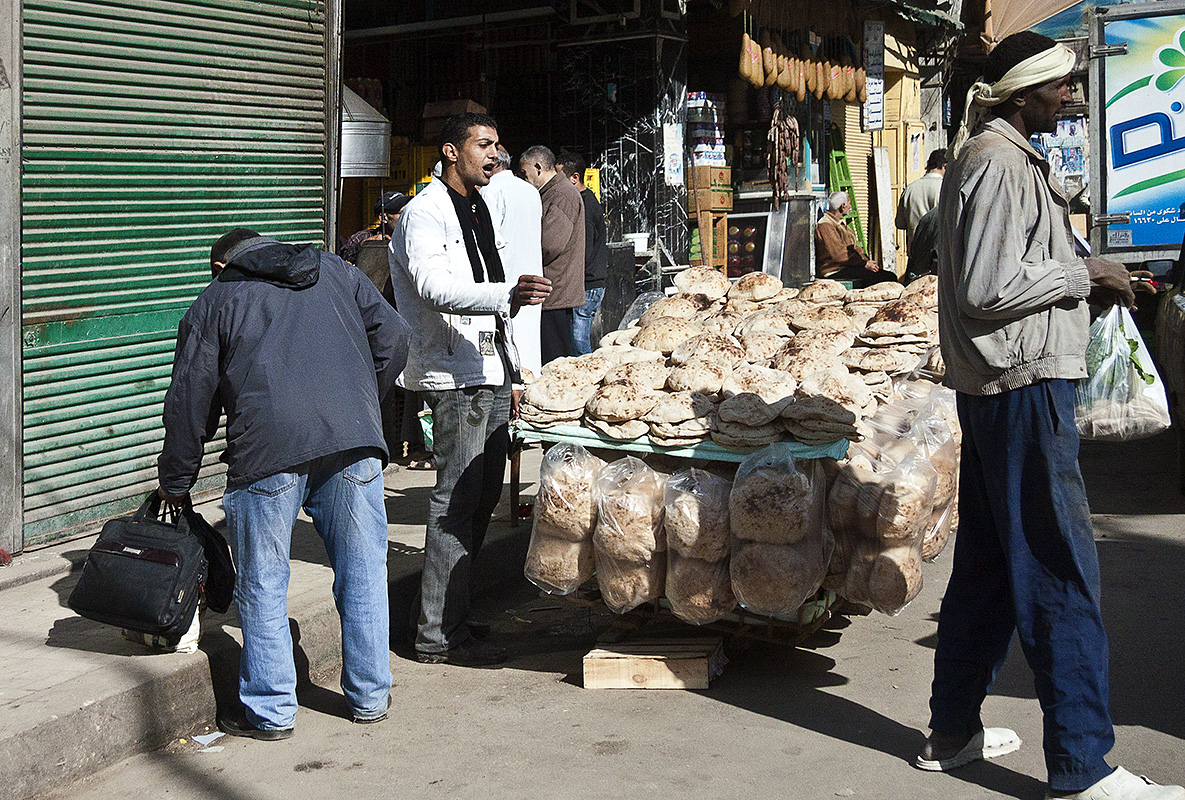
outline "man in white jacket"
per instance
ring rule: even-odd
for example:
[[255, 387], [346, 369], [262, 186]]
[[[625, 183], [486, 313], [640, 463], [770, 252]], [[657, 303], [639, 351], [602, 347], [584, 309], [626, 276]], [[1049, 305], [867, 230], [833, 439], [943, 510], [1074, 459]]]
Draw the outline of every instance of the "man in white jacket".
[[412, 328], [413, 342], [400, 383], [409, 390], [421, 392], [432, 412], [437, 481], [430, 498], [416, 648], [420, 662], [475, 666], [499, 663], [506, 653], [475, 638], [469, 620], [471, 568], [503, 488], [513, 383], [518, 381], [519, 362], [508, 322], [523, 306], [540, 304], [550, 293], [550, 282], [537, 275], [523, 275], [513, 282], [506, 281], [491, 216], [477, 189], [487, 184], [497, 162], [497, 123], [487, 115], [466, 113], [448, 119], [441, 134], [442, 173], [408, 203], [392, 237], [389, 255], [396, 306]]

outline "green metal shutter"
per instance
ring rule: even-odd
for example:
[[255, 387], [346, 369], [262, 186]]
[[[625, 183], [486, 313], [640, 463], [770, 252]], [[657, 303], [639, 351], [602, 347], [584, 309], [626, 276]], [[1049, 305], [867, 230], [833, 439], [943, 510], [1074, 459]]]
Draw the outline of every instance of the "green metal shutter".
[[[128, 511], [155, 483], [155, 463], [163, 436], [161, 417], [179, 318], [209, 280], [208, 251], [213, 239], [235, 226], [250, 227], [289, 242], [324, 243], [326, 227], [326, 0], [24, 0], [22, 240], [25, 547], [32, 547], [91, 530], [97, 521]], [[199, 489], [217, 485], [222, 439], [209, 444]]]

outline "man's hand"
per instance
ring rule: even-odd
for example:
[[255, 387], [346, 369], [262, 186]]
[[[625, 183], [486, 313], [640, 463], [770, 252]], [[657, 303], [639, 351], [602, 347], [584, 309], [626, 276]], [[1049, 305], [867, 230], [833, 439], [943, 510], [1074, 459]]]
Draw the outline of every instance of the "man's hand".
[[519, 417], [519, 409], [524, 390], [520, 389], [512, 389], [511, 399], [510, 416], [510, 420], [517, 420]]
[[1093, 304], [1103, 306], [1123, 305], [1130, 308], [1134, 303], [1134, 293], [1131, 286], [1131, 277], [1126, 267], [1121, 263], [1099, 258], [1085, 258], [1092, 288], [1088, 300]]
[[542, 276], [522, 275], [519, 279], [511, 294], [511, 307], [510, 312], [512, 316], [516, 314], [519, 308], [525, 305], [536, 305], [541, 303], [547, 298], [551, 291], [552, 285], [550, 280]]
[[178, 508], [182, 507], [189, 497], [189, 492], [178, 496], [172, 495], [168, 493], [161, 487], [157, 489], [157, 494], [164, 503], [170, 507], [174, 508]]
[[865, 270], [872, 272], [877, 272], [881, 270], [878, 264], [875, 260], [868, 260], [864, 266]]

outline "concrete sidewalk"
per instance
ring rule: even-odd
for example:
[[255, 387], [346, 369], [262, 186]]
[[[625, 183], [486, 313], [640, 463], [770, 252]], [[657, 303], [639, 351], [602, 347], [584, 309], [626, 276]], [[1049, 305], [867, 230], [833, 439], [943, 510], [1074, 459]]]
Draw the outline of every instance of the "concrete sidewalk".
[[[77, 616], [65, 606], [92, 541], [92, 537], [22, 555], [0, 572], [0, 591], [4, 612], [0, 620], [0, 659], [4, 676], [0, 688], [0, 752], [5, 754], [0, 800], [19, 800], [91, 773], [128, 756], [164, 746], [179, 734], [213, 724], [216, 702], [234, 702], [241, 638], [235, 614], [203, 614], [201, 650], [194, 654], [154, 654], [145, 647], [123, 640], [118, 630]], [[340, 660], [340, 623], [331, 596], [332, 574], [323, 545], [307, 517], [303, 515], [293, 534], [288, 612], [298, 644], [298, 671], [303, 679], [338, 668]], [[393, 646], [403, 648], [410, 604], [419, 586], [428, 495], [435, 480], [435, 472], [400, 469], [385, 474], [390, 543], [388, 564], [391, 596]], [[476, 571], [478, 590], [520, 577], [530, 526], [509, 527], [510, 490], [505, 491]], [[525, 451], [521, 469], [528, 495], [538, 474], [540, 449]], [[224, 517], [219, 500], [197, 507], [208, 521], [222, 528]]]

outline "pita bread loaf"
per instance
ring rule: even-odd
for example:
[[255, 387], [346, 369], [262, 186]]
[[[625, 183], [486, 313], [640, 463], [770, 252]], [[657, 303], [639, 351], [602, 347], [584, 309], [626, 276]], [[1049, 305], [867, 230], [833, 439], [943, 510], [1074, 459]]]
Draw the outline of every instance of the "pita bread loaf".
[[681, 391], [663, 395], [655, 406], [642, 418], [645, 422], [675, 424], [695, 419], [707, 420], [715, 415], [716, 406], [711, 397], [703, 392]]
[[894, 332], [893, 325], [901, 332], [912, 332], [916, 330], [926, 331], [927, 317], [927, 310], [907, 297], [884, 304], [870, 320], [865, 330], [875, 336], [880, 331], [885, 331], [890, 334]]
[[735, 609], [737, 603], [732, 588], [728, 562], [724, 560], [713, 562], [683, 556], [671, 550], [668, 554], [665, 593], [674, 614], [684, 621], [693, 624], [706, 624], [717, 621]]
[[837, 356], [852, 346], [855, 341], [855, 333], [851, 330], [836, 331], [832, 330], [809, 329], [798, 332], [787, 345], [787, 349], [798, 352], [814, 352], [826, 355]]
[[522, 399], [524, 403], [541, 410], [555, 412], [571, 412], [583, 407], [596, 390], [595, 385], [575, 382], [571, 380], [552, 379], [537, 381], [526, 388]]
[[649, 426], [637, 419], [620, 422], [608, 422], [589, 416], [585, 420], [588, 427], [611, 438], [619, 440], [634, 440], [646, 436], [649, 432]]
[[840, 282], [823, 278], [819, 278], [801, 289], [798, 295], [797, 299], [819, 304], [830, 303], [843, 300], [848, 290]]
[[594, 570], [593, 547], [591, 541], [573, 542], [548, 536], [533, 535], [527, 552], [524, 570], [525, 576], [538, 587], [551, 594], [569, 594], [592, 577]]
[[880, 309], [880, 305], [878, 305], [860, 303], [844, 305], [843, 312], [851, 318], [854, 328], [858, 332], [862, 332], [872, 318]]
[[744, 336], [742, 342], [745, 349], [745, 361], [762, 366], [768, 366], [770, 361], [776, 353], [782, 349], [786, 340], [779, 336], [759, 331], [750, 333]]
[[826, 307], [817, 307], [793, 314], [790, 319], [791, 325], [798, 330], [854, 331], [855, 327], [851, 317], [845, 314], [841, 308], [825, 306]]
[[792, 337], [794, 333], [790, 326], [788, 317], [775, 308], [770, 308], [755, 312], [746, 317], [736, 329], [735, 335], [743, 339], [747, 335], [754, 332], [762, 332], [781, 337]]
[[885, 613], [896, 613], [916, 597], [922, 587], [921, 560], [913, 548], [903, 547], [884, 551], [877, 556], [868, 574], [868, 598], [874, 608]]
[[783, 439], [783, 429], [781, 425], [774, 423], [758, 426], [748, 426], [736, 423], [725, 423], [718, 420], [716, 430], [712, 431], [711, 436], [712, 440], [722, 446], [740, 450], [753, 449], [760, 449]]
[[771, 367], [783, 371], [792, 376], [795, 380], [800, 381], [809, 375], [822, 370], [830, 369], [842, 366], [837, 356], [816, 349], [802, 350], [791, 348], [782, 348], [770, 361]]
[[776, 369], [746, 364], [735, 368], [725, 381], [721, 391], [725, 397], [748, 392], [756, 394], [768, 403], [773, 403], [792, 396], [798, 384], [789, 373]]
[[730, 423], [736, 423], [752, 427], [767, 425], [779, 418], [784, 408], [792, 399], [787, 397], [772, 403], [768, 402], [753, 392], [743, 392], [731, 396], [722, 401], [717, 412], [719, 420]]
[[660, 317], [647, 326], [643, 327], [633, 343], [634, 347], [656, 351], [669, 355], [678, 345], [703, 331], [697, 324], [688, 319], [669, 317]]
[[746, 301], [755, 302], [774, 297], [783, 289], [783, 283], [778, 277], [762, 272], [752, 272], [742, 276], [731, 288], [728, 293], [729, 301]]
[[671, 354], [671, 362], [676, 366], [684, 364], [697, 356], [718, 361], [730, 369], [744, 360], [745, 352], [740, 343], [730, 335], [711, 332], [704, 332], [691, 337], [674, 349]]
[[596, 354], [607, 360], [614, 366], [641, 361], [654, 361], [665, 362], [665, 357], [661, 352], [631, 346], [611, 345], [597, 349]]
[[755, 613], [769, 615], [785, 615], [793, 612], [820, 587], [827, 572], [828, 563], [820, 547], [803, 548], [777, 545], [760, 542], [741, 542], [730, 558], [730, 567], [733, 589], [741, 605]]
[[583, 412], [579, 410], [554, 413], [541, 410], [527, 403], [520, 403], [519, 410], [519, 418], [525, 423], [537, 428], [576, 423], [583, 417]]
[[638, 419], [651, 410], [661, 398], [661, 393], [633, 384], [611, 384], [597, 388], [586, 403], [585, 410], [590, 417], [609, 422], [623, 422]]
[[675, 392], [688, 391], [714, 394], [718, 393], [731, 370], [721, 362], [705, 356], [696, 356], [685, 363], [672, 369], [667, 381], [667, 388]]
[[904, 292], [905, 286], [895, 281], [885, 281], [860, 289], [854, 289], [847, 292], [843, 297], [845, 304], [860, 303], [879, 303], [900, 298]]
[[615, 345], [629, 345], [640, 330], [640, 328], [627, 328], [613, 331], [603, 336], [599, 341], [599, 347], [605, 347]]
[[677, 295], [662, 298], [653, 303], [640, 317], [639, 323], [642, 328], [652, 324], [658, 319], [665, 317], [689, 319], [695, 315], [700, 309], [690, 299]]
[[664, 388], [671, 370], [661, 361], [652, 360], [627, 363], [614, 367], [606, 374], [604, 381], [606, 385], [617, 383], [631, 384], [651, 389], [657, 391]]
[[936, 275], [924, 275], [915, 280], [905, 287], [902, 297], [912, 299], [925, 308], [938, 308], [938, 279]]
[[720, 269], [705, 267], [692, 267], [676, 274], [673, 280], [674, 285], [683, 293], [692, 294], [703, 294], [710, 298], [721, 298], [725, 296], [731, 287], [731, 283]]
[[714, 415], [707, 418], [686, 420], [678, 423], [651, 423], [650, 428], [651, 441], [666, 446], [697, 444], [709, 440], [711, 431], [716, 429], [718, 423]]
[[846, 369], [839, 368], [820, 371], [807, 376], [799, 385], [795, 396], [799, 398], [814, 397], [828, 398], [849, 409], [859, 409], [867, 405], [871, 398], [871, 391], [862, 380], [850, 374]]
[[704, 331], [731, 335], [744, 317], [743, 313], [733, 308], [726, 308], [706, 315], [703, 319], [701, 324]]
[[686, 557], [711, 562], [719, 561], [727, 557], [730, 544], [729, 508], [730, 482], [702, 469], [693, 468], [676, 473], [668, 480], [664, 494], [665, 511], [664, 522], [669, 548]]
[[540, 376], [543, 381], [569, 381], [581, 384], [599, 383], [612, 365], [610, 361], [596, 353], [574, 357], [565, 357], [554, 360], [543, 366]]

